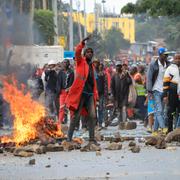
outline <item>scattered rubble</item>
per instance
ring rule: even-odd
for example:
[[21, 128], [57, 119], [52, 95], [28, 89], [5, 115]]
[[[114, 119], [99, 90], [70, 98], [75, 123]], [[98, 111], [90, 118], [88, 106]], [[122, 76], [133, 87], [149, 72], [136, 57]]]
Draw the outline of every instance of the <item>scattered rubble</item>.
[[136, 145], [136, 143], [134, 141], [130, 141], [129, 143], [129, 147], [137, 146]]
[[26, 157], [30, 157], [34, 155], [32, 152], [28, 152], [21, 149], [16, 149], [13, 154], [15, 155], [13, 156]]
[[51, 167], [51, 165], [47, 165], [44, 167], [49, 168]]
[[134, 141], [135, 139], [135, 137], [127, 136], [122, 138], [124, 142], [125, 141]]
[[101, 156], [102, 155], [100, 151], [96, 151], [96, 156]]
[[137, 123], [135, 122], [120, 122], [119, 127], [120, 130], [129, 130], [136, 129], [137, 125]]
[[[81, 146], [84, 142], [85, 141], [81, 138], [74, 138], [72, 142], [68, 142], [67, 143], [66, 138], [63, 137], [58, 139], [54, 138], [50, 139], [46, 137], [44, 141], [47, 140], [44, 143], [43, 138], [37, 139], [26, 143], [19, 147], [16, 147], [14, 142], [8, 143], [0, 143], [0, 153], [8, 152], [13, 153], [14, 156], [25, 157], [30, 157], [34, 155], [34, 153], [39, 154], [43, 154], [47, 152], [68, 151], [79, 149], [80, 149], [81, 152], [89, 152], [91, 151], [96, 152], [96, 156], [101, 156], [101, 148], [98, 144], [90, 143], [82, 147]], [[139, 143], [144, 143], [145, 141], [145, 145], [155, 146], [155, 148], [160, 149], [166, 149], [170, 151], [175, 151], [176, 149], [177, 148], [173, 146], [178, 146], [178, 142], [180, 145], [180, 128], [176, 129], [170, 133], [165, 137], [161, 134], [157, 136], [146, 137], [142, 138], [140, 137], [126, 136], [122, 137], [119, 131], [114, 132], [114, 133], [109, 136], [105, 136], [101, 133], [103, 132], [96, 131], [96, 132], [95, 136], [97, 141], [109, 141], [109, 143], [102, 149], [113, 150], [118, 150], [122, 149], [122, 144], [119, 142], [129, 141], [128, 146], [130, 150], [134, 153], [139, 153], [141, 149], [139, 148], [141, 147], [136, 144]], [[135, 128], [136, 124], [137, 123], [131, 122], [127, 122], [121, 124], [122, 127], [128, 129]], [[34, 159], [29, 161], [29, 164], [33, 165], [34, 161]], [[67, 126], [63, 126], [65, 132], [67, 130]], [[124, 149], [128, 149], [126, 145]], [[167, 145], [166, 143], [172, 143]], [[53, 127], [55, 126], [51, 126], [49, 127]], [[123, 156], [120, 158], [124, 158]]]
[[157, 141], [157, 144], [154, 146], [158, 149], [165, 149], [166, 147], [166, 143], [164, 138], [163, 137], [159, 137]]
[[110, 143], [106, 149], [111, 150], [118, 150], [122, 149], [122, 144], [114, 142]]
[[133, 146], [133, 148], [132, 146], [130, 150], [134, 153], [139, 153], [141, 149], [140, 148], [139, 146]]
[[165, 149], [166, 148], [166, 144], [165, 139], [163, 136], [158, 136], [154, 137], [149, 137], [146, 142], [145, 144], [148, 145], [154, 146], [158, 149]]
[[35, 159], [31, 159], [30, 161], [29, 159], [29, 165], [35, 165]]
[[64, 147], [63, 146], [58, 144], [58, 143], [54, 144], [48, 144], [46, 148], [46, 152], [54, 152], [63, 151], [64, 149]]
[[147, 140], [145, 144], [148, 145], [155, 146], [157, 143], [157, 139], [158, 141], [157, 137], [152, 137], [154, 136], [147, 138]]
[[63, 147], [65, 151], [69, 151], [74, 150], [74, 146], [72, 142], [63, 141], [62, 144]]
[[36, 153], [39, 154], [45, 154], [47, 151], [45, 146], [40, 146], [40, 147], [36, 149]]
[[95, 151], [98, 152], [96, 151], [101, 151], [101, 147], [96, 145], [92, 143], [89, 143], [83, 147], [81, 147], [80, 151], [83, 152]]
[[165, 139], [165, 141], [171, 143], [169, 142], [176, 141], [180, 142], [180, 128], [178, 128], [173, 131], [169, 133], [168, 134]]

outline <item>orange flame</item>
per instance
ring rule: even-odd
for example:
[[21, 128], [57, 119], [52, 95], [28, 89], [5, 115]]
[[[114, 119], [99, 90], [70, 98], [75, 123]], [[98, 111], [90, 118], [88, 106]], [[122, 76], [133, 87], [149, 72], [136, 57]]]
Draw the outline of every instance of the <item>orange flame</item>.
[[[8, 138], [8, 137], [1, 138], [1, 143], [8, 142], [15, 142], [16, 145], [19, 145], [29, 141], [36, 138], [38, 134], [36, 126], [46, 114], [45, 107], [39, 103], [33, 100], [32, 101], [31, 95], [29, 92], [25, 93], [25, 87], [23, 84], [19, 89], [18, 86], [17, 81], [13, 78], [4, 78], [3, 81], [3, 97], [10, 105], [11, 114], [12, 114], [14, 118], [13, 123], [14, 124], [12, 138]], [[60, 132], [62, 136], [62, 132], [58, 129], [58, 130], [57, 134], [60, 135]]]

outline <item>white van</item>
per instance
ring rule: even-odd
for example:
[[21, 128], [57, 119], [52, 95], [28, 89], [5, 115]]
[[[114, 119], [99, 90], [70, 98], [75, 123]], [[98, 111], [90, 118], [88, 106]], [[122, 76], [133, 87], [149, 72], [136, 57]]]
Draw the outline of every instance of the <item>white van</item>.
[[10, 65], [19, 65], [29, 63], [33, 65], [37, 65], [41, 68], [42, 67], [51, 60], [53, 60], [58, 63], [63, 61], [64, 54], [64, 50], [62, 46], [21, 46], [17, 45], [19, 46], [14, 46], [12, 49], [12, 56], [10, 60]]

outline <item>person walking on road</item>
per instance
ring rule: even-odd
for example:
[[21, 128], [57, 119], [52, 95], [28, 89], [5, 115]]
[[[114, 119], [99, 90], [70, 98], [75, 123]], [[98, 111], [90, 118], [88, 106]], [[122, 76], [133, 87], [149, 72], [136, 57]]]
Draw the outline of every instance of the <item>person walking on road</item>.
[[168, 111], [167, 110], [168, 122], [168, 132], [172, 131], [173, 129], [173, 114], [176, 114], [177, 118], [180, 113], [180, 102], [178, 98], [178, 93], [179, 89], [178, 89], [180, 85], [180, 54], [177, 54], [174, 58], [174, 59], [171, 65], [167, 68], [165, 72], [163, 81], [164, 97], [164, 102], [167, 103]]
[[59, 111], [59, 124], [63, 123], [67, 123], [67, 116], [65, 104], [65, 101], [68, 94], [69, 89], [73, 83], [74, 79], [74, 73], [73, 71], [70, 67], [70, 63], [68, 59], [64, 59], [63, 63], [63, 67], [62, 70], [60, 70], [57, 76], [57, 94], [59, 98], [59, 102], [60, 106]]
[[152, 61], [149, 66], [147, 74], [147, 87], [148, 95], [150, 99], [153, 98], [154, 100], [154, 120], [155, 118], [154, 126], [154, 130], [153, 135], [155, 135], [155, 137], [158, 133], [158, 128], [160, 128], [165, 135], [167, 133], [167, 129], [165, 126], [165, 122], [163, 106], [163, 79], [165, 71], [167, 68], [169, 64], [167, 60], [168, 54], [167, 50], [164, 48], [162, 47], [158, 49], [158, 53], [159, 57], [155, 60], [152, 60]]
[[128, 72], [124, 70], [123, 72], [122, 67], [122, 66], [120, 62], [117, 62], [116, 65], [116, 72], [112, 78], [111, 83], [111, 90], [113, 97], [115, 106], [119, 111], [119, 113], [118, 122], [120, 126], [120, 122], [124, 122], [128, 119], [127, 118], [126, 108], [128, 104], [129, 86], [132, 84], [132, 80]]
[[68, 142], [72, 141], [73, 133], [75, 129], [76, 124], [79, 119], [80, 114], [83, 114], [87, 116], [87, 122], [89, 133], [89, 143], [92, 144], [98, 145], [96, 141], [95, 140], [95, 132], [94, 132], [96, 120], [96, 110], [95, 112], [96, 105], [96, 101], [98, 97], [97, 90], [96, 79], [95, 81], [94, 67], [92, 62], [93, 54], [93, 49], [91, 48], [86, 48], [84, 52], [84, 55], [82, 55], [82, 51], [85, 46], [85, 42], [89, 40], [91, 36], [89, 36], [86, 38], [81, 42], [77, 45], [75, 55], [75, 63], [76, 61], [75, 70], [75, 79], [69, 91], [68, 95], [66, 99], [66, 105], [69, 109], [71, 112], [71, 116], [70, 125], [68, 131], [68, 135], [67, 140]]

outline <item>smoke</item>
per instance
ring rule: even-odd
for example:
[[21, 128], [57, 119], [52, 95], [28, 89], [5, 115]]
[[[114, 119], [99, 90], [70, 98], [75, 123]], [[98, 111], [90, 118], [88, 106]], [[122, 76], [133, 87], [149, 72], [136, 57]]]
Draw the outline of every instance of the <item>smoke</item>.
[[[29, 78], [34, 70], [35, 67], [33, 65], [25, 63], [22, 58], [21, 62], [19, 63], [19, 58], [15, 59], [14, 58], [14, 47], [17, 46], [21, 46], [32, 45], [33, 41], [34, 38], [39, 39], [41, 39], [40, 34], [36, 26], [33, 26], [34, 23], [33, 23], [31, 15], [27, 9], [24, 9], [23, 13], [19, 11], [18, 3], [13, 3], [10, 1], [0, 1], [0, 74], [15, 74], [16, 78], [22, 83], [26, 83], [27, 78]], [[11, 62], [13, 56], [13, 66]], [[19, 65], [15, 65], [17, 64], [21, 64]], [[23, 47], [22, 50], [23, 52]]]

